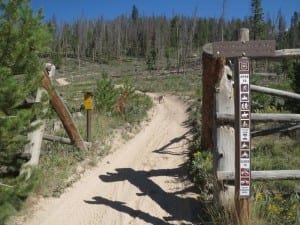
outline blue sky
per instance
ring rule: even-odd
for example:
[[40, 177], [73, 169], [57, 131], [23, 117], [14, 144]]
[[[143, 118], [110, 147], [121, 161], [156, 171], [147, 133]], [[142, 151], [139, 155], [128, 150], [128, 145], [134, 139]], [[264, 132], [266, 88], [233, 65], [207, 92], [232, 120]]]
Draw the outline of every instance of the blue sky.
[[[55, 15], [58, 22], [66, 21], [70, 22], [77, 18], [83, 17], [93, 19], [102, 16], [106, 19], [112, 19], [122, 14], [129, 15], [131, 14], [132, 6], [136, 5], [140, 15], [152, 16], [153, 15], [164, 15], [168, 17], [171, 17], [175, 15], [183, 15], [192, 16], [196, 12], [198, 17], [212, 17], [219, 18], [222, 12], [222, 8], [223, 0], [31, 0], [31, 4], [34, 9], [43, 8], [46, 21]], [[291, 16], [295, 11], [300, 12], [300, 0], [262, 0], [262, 4], [265, 16], [275, 20], [278, 11], [280, 8], [287, 21], [287, 25], [289, 25]], [[226, 0], [225, 13], [226, 19], [237, 18], [243, 18], [250, 15], [250, 0]]]

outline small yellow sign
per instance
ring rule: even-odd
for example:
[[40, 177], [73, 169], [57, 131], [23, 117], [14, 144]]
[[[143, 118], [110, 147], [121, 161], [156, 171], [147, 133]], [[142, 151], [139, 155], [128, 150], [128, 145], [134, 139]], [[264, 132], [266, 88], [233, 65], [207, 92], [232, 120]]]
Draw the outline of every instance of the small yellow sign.
[[84, 99], [84, 104], [85, 110], [92, 110], [93, 108], [92, 94], [88, 92], [86, 94], [85, 92]]

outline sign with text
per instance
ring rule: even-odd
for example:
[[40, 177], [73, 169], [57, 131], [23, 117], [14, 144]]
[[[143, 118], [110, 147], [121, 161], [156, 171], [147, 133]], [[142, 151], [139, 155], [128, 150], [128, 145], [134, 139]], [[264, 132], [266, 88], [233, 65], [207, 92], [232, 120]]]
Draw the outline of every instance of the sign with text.
[[251, 135], [250, 131], [251, 117], [250, 91], [250, 62], [248, 58], [244, 57], [238, 59], [238, 93], [239, 101], [238, 105], [239, 109], [238, 118], [239, 124], [238, 129], [239, 127], [239, 150], [238, 148], [239, 154], [239, 192], [240, 198], [246, 198], [250, 197], [251, 172], [251, 162], [250, 158], [251, 154], [250, 152], [251, 144]]

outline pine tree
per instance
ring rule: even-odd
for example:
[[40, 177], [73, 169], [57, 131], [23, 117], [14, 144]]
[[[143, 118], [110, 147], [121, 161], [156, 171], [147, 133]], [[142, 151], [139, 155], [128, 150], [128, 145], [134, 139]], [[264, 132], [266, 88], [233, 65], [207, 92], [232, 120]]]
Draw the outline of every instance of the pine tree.
[[16, 162], [16, 156], [21, 152], [23, 147], [27, 140], [27, 133], [33, 129], [30, 125], [32, 120], [38, 116], [38, 107], [22, 108], [20, 106], [29, 95], [34, 95], [38, 87], [41, 83], [41, 65], [38, 54], [45, 50], [46, 43], [48, 43], [49, 37], [46, 27], [41, 23], [42, 13], [40, 10], [36, 16], [26, 0], [14, 0], [12, 1], [0, 0], [0, 95], [0, 175], [3, 168], [14, 167]]
[[138, 14], [138, 7], [137, 9], [136, 5], [133, 5], [132, 9], [131, 18], [135, 23], [137, 21], [139, 14], [138, 16], [139, 12]]
[[264, 15], [261, 3], [261, 0], [251, 0], [251, 17], [250, 15], [251, 29], [252, 39], [255, 40], [262, 39], [263, 37], [264, 25], [265, 27], [264, 19]]

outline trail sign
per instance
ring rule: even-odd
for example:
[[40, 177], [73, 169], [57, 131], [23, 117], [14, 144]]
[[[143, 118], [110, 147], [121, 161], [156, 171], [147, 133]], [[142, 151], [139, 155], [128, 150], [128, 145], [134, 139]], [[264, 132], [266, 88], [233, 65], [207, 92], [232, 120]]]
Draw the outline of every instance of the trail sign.
[[250, 90], [250, 74], [251, 76], [250, 58], [269, 57], [275, 56], [275, 40], [267, 40], [249, 41], [249, 37], [242, 35], [241, 36], [243, 40], [238, 41], [216, 42], [212, 43], [212, 52], [214, 57], [218, 57], [235, 58], [235, 87], [236, 92], [235, 97], [235, 138], [236, 142], [235, 147], [236, 154], [235, 159], [236, 170], [235, 172], [236, 176], [235, 183], [237, 199], [246, 199], [250, 198], [251, 172], [251, 156], [250, 152], [251, 146], [251, 134], [250, 130], [251, 122], [251, 113]]
[[[234, 172], [235, 176], [234, 189], [234, 201], [237, 219], [238, 224], [245, 225], [250, 225], [250, 200], [251, 194], [250, 190], [251, 180], [251, 135], [250, 131], [251, 125], [251, 106], [250, 83], [251, 72], [250, 59], [270, 57], [278, 56], [278, 52], [275, 49], [275, 40], [261, 40], [249, 41], [249, 29], [245, 28], [240, 28], [239, 41], [216, 42], [206, 45], [205, 52], [213, 55], [212, 59], [206, 57], [204, 62], [205, 68], [209, 71], [211, 65], [218, 66], [220, 61], [225, 62], [222, 58], [233, 59], [235, 68], [234, 75], [234, 108], [235, 120], [234, 135], [235, 145], [234, 147], [235, 155], [230, 154], [226, 156], [225, 154], [219, 154], [224, 148], [217, 148], [216, 154], [214, 154], [214, 168], [216, 172], [226, 172], [218, 169], [223, 168], [223, 163], [234, 157], [235, 165]], [[209, 98], [213, 96], [212, 91], [205, 95], [208, 106], [209, 104]], [[226, 193], [232, 201], [230, 189], [228, 189]], [[214, 84], [215, 83], [209, 79], [206, 79], [208, 85]], [[209, 118], [210, 118], [206, 112], [203, 114]], [[220, 155], [225, 159], [220, 160]], [[214, 74], [219, 77], [218, 73]], [[224, 140], [221, 138], [217, 141]], [[219, 70], [211, 70], [215, 72]], [[208, 87], [206, 90], [210, 91]]]
[[213, 42], [212, 44], [213, 52], [213, 56], [216, 57], [225, 57], [230, 58], [246, 56], [249, 57], [267, 57], [274, 56], [275, 52], [275, 40], [261, 40], [257, 41], [235, 41], [217, 42]]
[[86, 92], [84, 95], [84, 104], [85, 110], [92, 110], [93, 108], [92, 98], [92, 94], [90, 92]]
[[236, 83], [238, 89], [237, 102], [237, 115], [238, 117], [236, 126], [239, 133], [237, 133], [238, 139], [238, 150], [239, 166], [238, 170], [239, 178], [239, 194], [240, 198], [250, 197], [251, 171], [251, 162], [250, 158], [251, 154], [250, 152], [251, 144], [251, 135], [250, 131], [251, 119], [250, 115], [251, 115], [250, 90], [250, 59], [246, 57], [242, 57], [237, 60], [237, 69], [236, 69], [238, 80], [237, 78]]
[[91, 112], [93, 108], [92, 93], [90, 92], [86, 92], [84, 95], [84, 105], [86, 112], [87, 118], [86, 127], [87, 137], [87, 141], [90, 142], [91, 140], [91, 131], [92, 133], [91, 124], [92, 116], [92, 112]]

